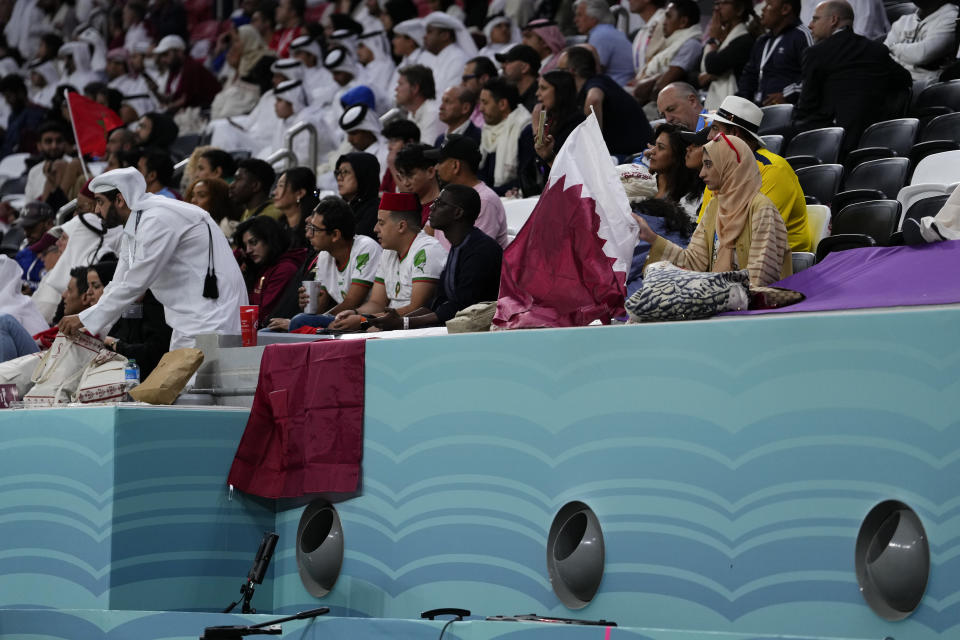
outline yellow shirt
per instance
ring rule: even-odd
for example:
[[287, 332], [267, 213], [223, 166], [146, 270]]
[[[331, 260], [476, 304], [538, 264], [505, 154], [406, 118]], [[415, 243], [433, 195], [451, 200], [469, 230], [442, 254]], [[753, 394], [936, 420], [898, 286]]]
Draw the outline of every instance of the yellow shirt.
[[282, 215], [281, 211], [274, 206], [271, 201], [267, 206], [259, 210], [257, 213], [255, 209], [248, 209], [243, 212], [241, 219], [243, 221], [255, 215], [260, 215], [267, 216], [275, 220], [279, 220]]
[[[762, 179], [761, 192], [773, 202], [779, 211], [786, 225], [789, 245], [792, 252], [811, 252], [816, 249], [810, 246], [810, 235], [808, 230], [805, 198], [795, 172], [786, 160], [764, 148], [759, 148], [754, 153]], [[698, 223], [712, 196], [712, 192], [705, 188], [698, 218]]]

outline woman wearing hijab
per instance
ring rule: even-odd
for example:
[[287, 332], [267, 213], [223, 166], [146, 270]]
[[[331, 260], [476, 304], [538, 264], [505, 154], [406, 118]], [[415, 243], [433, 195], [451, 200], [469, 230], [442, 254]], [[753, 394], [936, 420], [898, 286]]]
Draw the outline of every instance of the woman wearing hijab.
[[339, 194], [349, 205], [353, 213], [356, 226], [356, 233], [377, 239], [375, 229], [379, 199], [380, 169], [379, 162], [374, 155], [362, 152], [344, 154], [337, 160], [335, 174]]
[[242, 25], [237, 31], [226, 56], [226, 61], [236, 72], [215, 97], [211, 106], [211, 119], [224, 118], [249, 113], [256, 105], [263, 93], [272, 87], [272, 75], [270, 67], [275, 59], [272, 52], [263, 41], [256, 29], [249, 25]]
[[647, 263], [665, 260], [689, 270], [708, 272], [721, 272], [744, 269], [749, 271], [751, 286], [765, 286], [792, 274], [792, 262], [785, 225], [775, 205], [760, 191], [761, 181], [758, 167], [749, 146], [738, 138], [721, 134], [703, 147], [703, 165], [700, 175], [706, 184], [716, 195], [708, 204], [687, 248], [683, 249], [653, 232], [644, 218], [634, 215], [639, 227], [639, 237], [652, 245]]

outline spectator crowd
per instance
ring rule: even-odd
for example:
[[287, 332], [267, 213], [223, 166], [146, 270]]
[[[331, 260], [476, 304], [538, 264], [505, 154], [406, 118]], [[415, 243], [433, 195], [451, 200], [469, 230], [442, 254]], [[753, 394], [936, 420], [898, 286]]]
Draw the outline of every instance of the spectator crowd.
[[[54, 335], [87, 329], [120, 353], [136, 357], [145, 376], [169, 347], [188, 345], [200, 333], [237, 331], [239, 304], [257, 304], [262, 331], [373, 331], [439, 326], [473, 303], [496, 300], [508, 234], [504, 201], [543, 193], [555, 158], [569, 135], [588, 116], [595, 113], [609, 156], [649, 177], [646, 196], [632, 201], [640, 231], [628, 291], [638, 288], [647, 260], [664, 259], [700, 271], [749, 269], [751, 284], [767, 285], [790, 273], [792, 252], [812, 252], [804, 191], [795, 169], [759, 135], [767, 106], [793, 105], [784, 135], [827, 127], [843, 128], [841, 162], [871, 124], [905, 115], [925, 87], [958, 76], [958, 8], [947, 0], [919, 0], [906, 7], [877, 1], [715, 0], [711, 7], [692, 0], [426, 0], [249, 0], [203, 4], [174, 0], [0, 0], [0, 187], [0, 274], [0, 361], [49, 346]], [[79, 121], [66, 96], [79, 94], [117, 114], [119, 124], [102, 130], [104, 152], [88, 153], [77, 142], [93, 124]]]

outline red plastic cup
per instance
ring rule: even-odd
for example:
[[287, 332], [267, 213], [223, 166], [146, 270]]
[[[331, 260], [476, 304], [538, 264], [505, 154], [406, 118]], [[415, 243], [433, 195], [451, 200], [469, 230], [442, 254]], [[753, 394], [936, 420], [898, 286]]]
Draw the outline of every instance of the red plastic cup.
[[240, 306], [241, 336], [243, 346], [257, 346], [257, 336], [259, 309], [258, 305]]

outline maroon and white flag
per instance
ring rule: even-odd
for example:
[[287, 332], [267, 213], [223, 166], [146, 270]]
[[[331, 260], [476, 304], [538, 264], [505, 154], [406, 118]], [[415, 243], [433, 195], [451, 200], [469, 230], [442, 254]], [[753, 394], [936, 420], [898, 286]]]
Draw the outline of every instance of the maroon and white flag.
[[595, 115], [591, 114], [568, 138], [556, 157], [545, 189], [529, 219], [504, 254], [499, 297], [493, 325], [499, 329], [584, 326], [596, 320], [608, 325], [611, 318], [625, 314], [626, 280], [637, 240], [638, 226], [632, 217], [628, 199], [608, 151]]

